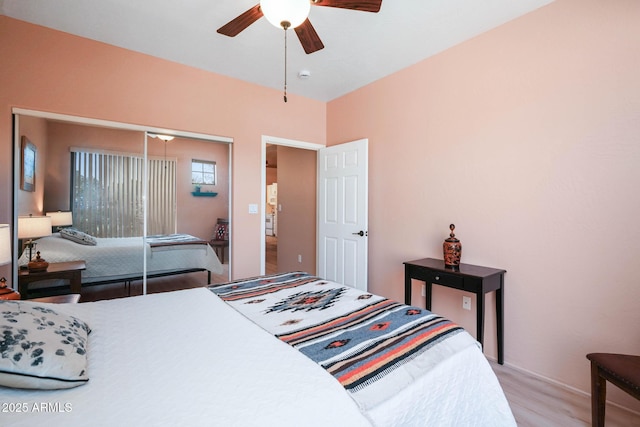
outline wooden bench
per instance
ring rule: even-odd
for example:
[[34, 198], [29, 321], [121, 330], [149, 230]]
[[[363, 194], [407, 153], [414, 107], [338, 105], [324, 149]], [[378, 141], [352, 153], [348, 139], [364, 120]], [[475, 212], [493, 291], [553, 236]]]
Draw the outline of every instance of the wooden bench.
[[592, 423], [592, 427], [604, 427], [606, 399], [606, 381], [610, 382], [637, 399], [640, 399], [640, 356], [605, 353], [591, 353], [586, 356], [591, 362], [591, 389]]

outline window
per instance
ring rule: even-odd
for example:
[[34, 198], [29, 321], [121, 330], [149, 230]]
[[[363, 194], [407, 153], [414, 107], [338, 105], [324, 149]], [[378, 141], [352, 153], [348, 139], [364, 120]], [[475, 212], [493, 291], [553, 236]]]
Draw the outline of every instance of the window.
[[[138, 155], [126, 153], [114, 153], [77, 149], [72, 149], [72, 200], [73, 224], [82, 231], [98, 237], [130, 237], [143, 235], [143, 203], [144, 159]], [[147, 160], [148, 176], [148, 212], [147, 231], [148, 235], [176, 233], [176, 159], [155, 159], [151, 158]]]
[[216, 162], [210, 161], [192, 159], [192, 184], [199, 186], [202, 185], [216, 185]]

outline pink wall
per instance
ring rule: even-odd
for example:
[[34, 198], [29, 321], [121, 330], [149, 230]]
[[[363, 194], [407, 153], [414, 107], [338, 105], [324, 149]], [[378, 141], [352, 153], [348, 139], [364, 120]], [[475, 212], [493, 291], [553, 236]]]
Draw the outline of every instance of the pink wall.
[[[191, 234], [206, 240], [211, 239], [218, 218], [229, 219], [229, 205], [230, 201], [229, 188], [229, 145], [222, 143], [214, 143], [206, 141], [199, 141], [180, 138], [176, 138], [168, 143], [167, 155], [178, 159], [177, 215], [178, 223], [177, 232]], [[202, 186], [201, 191], [218, 192], [217, 196], [213, 198], [207, 197], [195, 197], [190, 193], [195, 190], [191, 182], [191, 163], [192, 159], [216, 161], [217, 185], [209, 186]]]
[[0, 16], [0, 79], [2, 86], [0, 93], [0, 141], [4, 141], [0, 146], [0, 200], [6, 201], [0, 207], [0, 222], [11, 222], [11, 131], [11, 108], [16, 107], [222, 136], [233, 137], [232, 215], [235, 222], [233, 242], [233, 277], [241, 277], [260, 274], [260, 232], [264, 216], [248, 213], [248, 204], [260, 204], [262, 189], [260, 185], [261, 135], [268, 135], [323, 144], [326, 139], [326, 103], [290, 95], [288, 104], [283, 103], [280, 92], [74, 36]]
[[[278, 271], [282, 272], [299, 270], [308, 272], [312, 274], [316, 274], [316, 165], [317, 153], [313, 150], [308, 150], [282, 146], [278, 146], [278, 205], [282, 206], [282, 210], [277, 213], [278, 223], [278, 245], [277, 249]], [[303, 259], [298, 263], [298, 254]]]
[[[397, 299], [403, 298], [403, 261], [426, 257], [442, 258], [442, 243], [448, 234], [448, 225], [455, 222], [457, 235], [462, 241], [462, 262], [506, 269], [506, 363], [588, 392], [589, 368], [585, 355], [590, 352], [614, 352], [640, 354], [640, 290], [637, 268], [640, 251], [640, 199], [639, 195], [640, 171], [640, 3], [633, 0], [559, 0], [545, 7], [328, 104], [328, 145], [366, 137], [370, 140], [370, 259], [369, 266], [370, 290]], [[433, 308], [475, 331], [474, 311], [461, 310], [462, 292], [435, 286]], [[494, 315], [485, 331], [487, 354], [496, 356]], [[612, 387], [609, 398], [640, 411], [637, 402]], [[414, 303], [421, 303], [418, 283], [414, 283]], [[493, 294], [486, 301], [493, 307]]]

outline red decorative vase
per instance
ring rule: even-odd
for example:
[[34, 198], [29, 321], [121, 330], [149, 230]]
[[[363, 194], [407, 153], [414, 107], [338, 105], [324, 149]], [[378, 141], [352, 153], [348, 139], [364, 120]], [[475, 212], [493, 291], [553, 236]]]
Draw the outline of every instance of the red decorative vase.
[[46, 271], [49, 265], [49, 263], [44, 259], [40, 257], [40, 253], [38, 250], [36, 258], [28, 263], [27, 265], [30, 272], [41, 272]]
[[451, 232], [449, 238], [445, 239], [443, 246], [443, 251], [444, 263], [446, 268], [457, 269], [459, 268], [462, 246], [458, 238], [456, 238], [454, 233], [455, 225], [451, 223], [450, 228]]
[[20, 298], [20, 294], [7, 286], [6, 284], [6, 280], [3, 276], [0, 280], [0, 300], [19, 300]]

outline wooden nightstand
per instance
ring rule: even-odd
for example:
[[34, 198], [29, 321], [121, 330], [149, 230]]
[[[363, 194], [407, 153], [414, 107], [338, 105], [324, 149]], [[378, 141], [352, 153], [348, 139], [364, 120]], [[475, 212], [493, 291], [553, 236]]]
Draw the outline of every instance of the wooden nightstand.
[[411, 279], [425, 281], [425, 301], [427, 310], [431, 310], [432, 284], [458, 289], [476, 294], [477, 316], [477, 330], [476, 339], [483, 345], [485, 302], [484, 295], [489, 292], [496, 291], [496, 304], [498, 363], [502, 365], [504, 361], [503, 327], [504, 323], [503, 315], [504, 297], [504, 277], [506, 270], [460, 263], [458, 270], [445, 267], [443, 260], [426, 258], [418, 260], [405, 262], [405, 304], [411, 305]]
[[29, 283], [46, 280], [57, 279], [65, 279], [70, 281], [71, 294], [81, 294], [81, 271], [86, 269], [85, 260], [55, 263], [50, 263], [46, 271], [34, 272], [20, 269], [18, 272], [19, 291], [23, 299], [28, 299], [28, 287]]
[[80, 298], [80, 294], [68, 294], [64, 295], [61, 295], [31, 299], [27, 301], [47, 303], [54, 303], [58, 304], [67, 303], [78, 303]]

